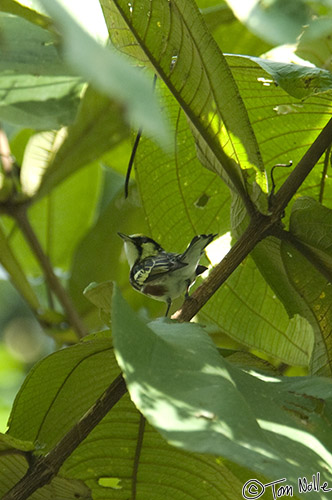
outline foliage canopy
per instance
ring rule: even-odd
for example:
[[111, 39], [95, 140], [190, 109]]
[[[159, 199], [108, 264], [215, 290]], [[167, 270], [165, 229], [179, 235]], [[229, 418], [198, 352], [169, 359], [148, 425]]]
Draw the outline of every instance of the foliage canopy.
[[[243, 498], [245, 482], [255, 477], [261, 486], [282, 478], [298, 494], [298, 477], [310, 478], [319, 471], [322, 480], [332, 484], [332, 306], [332, 187], [331, 182], [332, 10], [328, 2], [310, 0], [255, 2], [196, 0], [91, 0], [88, 20], [82, 21], [74, 1], [68, 2], [71, 13], [57, 0], [6, 0], [0, 4], [0, 156], [0, 264], [52, 343], [53, 352], [33, 365], [14, 401], [6, 433], [0, 435], [0, 498], [69, 499], [73, 498], [152, 500]], [[195, 234], [214, 232], [221, 237], [208, 248], [209, 274], [198, 282], [191, 301], [174, 303], [172, 320], [161, 319], [163, 307], [132, 290], [118, 232], [148, 234], [169, 250], [182, 252]], [[135, 178], [130, 181], [128, 198], [124, 198], [124, 182], [134, 136], [139, 129], [142, 133], [135, 158]], [[91, 35], [92, 11], [99, 13], [99, 24]], [[106, 44], [100, 41], [107, 28], [109, 39]], [[317, 498], [317, 492], [307, 491], [306, 498]], [[318, 498], [329, 498], [323, 488]], [[6, 285], [0, 291], [4, 305]]]

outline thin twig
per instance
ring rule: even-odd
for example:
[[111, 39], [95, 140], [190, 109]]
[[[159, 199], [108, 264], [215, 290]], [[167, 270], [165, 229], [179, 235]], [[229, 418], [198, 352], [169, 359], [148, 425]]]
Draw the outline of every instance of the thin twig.
[[139, 425], [137, 441], [134, 460], [134, 464], [132, 478], [132, 496], [131, 500], [136, 500], [137, 485], [138, 467], [139, 469], [140, 457], [142, 448], [145, 429], [145, 425], [146, 421], [145, 417], [141, 414], [140, 413], [140, 418]]
[[13, 216], [41, 266], [44, 272], [45, 276], [50, 288], [55, 294], [63, 308], [67, 316], [68, 321], [80, 339], [87, 334], [86, 329], [80, 317], [72, 303], [70, 298], [66, 291], [55, 274], [52, 266], [48, 258], [44, 252], [27, 216], [27, 208], [23, 205], [17, 205], [11, 210], [11, 215]]
[[119, 375], [96, 402], [85, 414], [65, 435], [55, 446], [49, 453], [42, 457], [38, 457], [32, 464], [21, 480], [9, 491], [4, 496], [1, 500], [25, 500], [39, 488], [49, 483], [57, 474], [62, 464], [105, 416], [127, 391], [123, 376]]
[[137, 133], [134, 143], [130, 158], [128, 165], [127, 170], [125, 181], [124, 194], [125, 192], [125, 198], [127, 198], [129, 193], [129, 185], [130, 177], [136, 154], [136, 153], [142, 133], [142, 128], [140, 128]]
[[[127, 198], [129, 193], [129, 185], [130, 177], [135, 158], [137, 150], [141, 137], [143, 130], [142, 128], [139, 128], [134, 143], [130, 158], [128, 165], [127, 170], [125, 181], [125, 185], [124, 190], [125, 198]], [[153, 82], [153, 92], [155, 89], [157, 79], [157, 75], [155, 74], [154, 73]]]

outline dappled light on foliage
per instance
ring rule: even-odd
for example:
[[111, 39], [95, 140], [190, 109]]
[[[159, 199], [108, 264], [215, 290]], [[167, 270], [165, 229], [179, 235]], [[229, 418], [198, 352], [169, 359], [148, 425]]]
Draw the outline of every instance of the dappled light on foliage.
[[[68, 0], [10, 0], [0, 3], [0, 455], [0, 497], [4, 499], [203, 500], [243, 499], [253, 485], [268, 498], [286, 496], [327, 499], [332, 483], [332, 334], [332, 186], [331, 182], [332, 92], [332, 9], [328, 2], [303, 0], [240, 1], [234, 0]], [[190, 291], [172, 301], [169, 317], [164, 319], [165, 305], [135, 291], [120, 234], [149, 236], [158, 244], [136, 247], [135, 276], [157, 296], [171, 294], [169, 286]], [[173, 254], [182, 254], [196, 235], [216, 235], [188, 280], [168, 263], [189, 266]]]

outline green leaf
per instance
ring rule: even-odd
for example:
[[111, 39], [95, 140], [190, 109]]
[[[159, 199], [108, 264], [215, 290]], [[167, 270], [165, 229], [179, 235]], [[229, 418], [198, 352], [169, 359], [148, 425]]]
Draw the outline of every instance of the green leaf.
[[[327, 94], [320, 94], [309, 97], [304, 101], [300, 101], [287, 93], [281, 88], [274, 85], [270, 75], [254, 62], [241, 56], [227, 56], [227, 60], [232, 70], [233, 75], [239, 87], [240, 92], [248, 111], [249, 117], [259, 144], [265, 168], [270, 179], [269, 172], [276, 163], [288, 163], [291, 159], [295, 166], [317, 137], [330, 118], [332, 109], [330, 99]], [[323, 168], [323, 157], [317, 164], [302, 186], [300, 192], [318, 198], [320, 195], [321, 175]], [[289, 169], [275, 169], [275, 178], [277, 189], [289, 174]], [[331, 187], [331, 181], [328, 177], [325, 181], [326, 189], [324, 193], [324, 199], [330, 205], [329, 185]]]
[[83, 293], [94, 305], [108, 313], [110, 312], [111, 308], [111, 301], [113, 290], [113, 286], [112, 282], [109, 281], [98, 284], [99, 283], [90, 283]]
[[[89, 408], [102, 393], [115, 377], [118, 371], [113, 360], [112, 351], [112, 344], [109, 336], [103, 335], [99, 336], [94, 335], [83, 342], [68, 349], [61, 350], [49, 356], [34, 366], [22, 387], [15, 401], [9, 423], [8, 434], [19, 439], [25, 438], [38, 444], [43, 454], [49, 451], [57, 442]], [[28, 412], [31, 418], [24, 418]], [[43, 384], [47, 378], [47, 387]], [[39, 394], [38, 404], [35, 398]], [[57, 415], [62, 415], [60, 421]]]
[[[203, 318], [214, 324], [218, 325], [221, 330], [240, 343], [263, 352], [289, 364], [307, 366], [309, 365], [313, 345], [312, 328], [308, 322], [293, 311], [291, 320], [288, 312], [263, 277], [250, 257], [240, 265], [204, 307], [201, 313]], [[269, 266], [269, 270], [273, 275], [270, 279], [275, 279], [274, 273], [278, 276], [279, 268], [273, 268], [270, 260], [264, 265]], [[273, 248], [269, 247], [270, 251], [270, 258], [273, 262]]]
[[322, 68], [332, 70], [331, 62], [332, 44], [331, 45], [332, 23], [332, 19], [329, 17], [321, 17], [312, 20], [309, 25], [305, 26], [302, 34], [297, 44], [296, 53], [300, 57], [309, 61], [319, 67]]
[[[226, 5], [220, 4], [216, 4], [218, 5], [214, 5], [200, 9], [200, 11], [208, 28], [212, 33], [216, 29], [221, 25], [228, 25], [235, 21], [235, 17], [231, 9]], [[199, 2], [197, 2], [197, 3], [199, 7]]]
[[324, 253], [328, 257], [332, 257], [332, 238], [331, 234], [332, 226], [332, 210], [322, 205], [317, 201], [309, 197], [301, 197], [294, 202], [290, 219], [290, 230], [292, 234], [305, 243]]
[[[1, 498], [22, 478], [29, 468], [28, 457], [26, 453], [34, 450], [33, 443], [16, 439], [8, 435], [0, 434], [0, 492]], [[45, 486], [42, 490], [38, 490], [28, 498], [32, 500], [44, 500], [47, 498], [60, 498], [63, 500], [71, 500], [74, 498], [87, 499], [91, 498], [88, 488], [80, 481], [58, 477], [52, 480], [50, 484]]]
[[101, 92], [116, 100], [125, 107], [128, 114], [128, 118], [134, 122], [136, 126], [143, 127], [146, 133], [164, 144], [168, 137], [167, 131], [164, 119], [156, 105], [152, 89], [152, 84], [147, 77], [131, 66], [109, 47], [105, 47], [99, 44], [85, 32], [58, 2], [54, 0], [42, 0], [41, 2], [52, 16], [63, 34], [63, 52], [65, 60], [69, 65], [90, 82]]
[[[55, 189], [47, 196], [32, 205], [28, 212], [30, 222], [46, 254], [54, 266], [63, 270], [68, 270], [73, 254], [78, 244], [92, 224], [99, 197], [102, 179], [102, 173], [99, 165], [93, 165], [80, 170]], [[16, 256], [25, 272], [29, 275], [39, 276], [41, 272], [39, 263], [17, 227], [13, 229], [11, 221], [7, 225], [8, 237], [13, 248], [19, 248], [19, 252]], [[39, 151], [39, 155], [44, 153]]]
[[315, 67], [302, 66], [297, 64], [292, 64], [282, 63], [255, 57], [250, 57], [250, 59], [260, 65], [266, 72], [270, 74], [274, 81], [292, 96], [301, 99], [317, 94], [327, 92], [332, 90], [332, 75], [329, 71]]
[[[258, 56], [270, 50], [272, 46], [256, 36], [242, 23], [235, 17], [231, 9], [225, 4], [218, 3], [218, 4], [203, 8], [201, 12], [208, 27], [213, 32], [213, 36], [223, 53], [242, 54], [249, 54], [254, 56]], [[197, 2], [200, 7], [203, 2]]]
[[12, 247], [9, 243], [8, 239], [0, 226], [0, 263], [8, 273], [12, 282], [16, 288], [22, 295], [29, 305], [36, 312], [40, 307], [39, 301], [24, 272], [12, 249]]
[[[136, 198], [137, 194], [131, 199], [125, 200], [123, 194], [124, 179], [121, 175], [122, 185], [113, 193], [113, 197], [107, 195], [107, 204], [99, 214], [98, 218], [77, 247], [73, 259], [69, 282], [69, 292], [78, 310], [85, 315], [96, 312], [95, 308], [82, 294], [83, 290], [92, 282], [116, 281], [126, 288], [130, 295], [141, 302], [145, 298], [132, 289], [129, 283], [129, 273], [128, 264], [125, 256], [121, 257], [123, 242], [116, 232], [120, 231], [129, 234], [140, 232], [146, 233], [146, 225], [143, 212], [137, 205]], [[118, 182], [119, 175], [107, 168], [104, 178], [113, 183]]]
[[301, 295], [303, 299], [311, 310], [318, 328], [318, 335], [316, 327], [315, 344], [312, 359], [312, 372], [331, 376], [332, 370], [332, 351], [330, 329], [330, 325], [332, 320], [331, 313], [331, 308], [332, 294], [330, 281], [319, 272], [314, 266], [310, 265], [310, 261], [292, 245], [286, 242], [282, 242], [282, 255], [284, 263], [294, 287]]
[[14, 0], [2, 0], [1, 5], [1, 11], [10, 13], [25, 19], [28, 21], [46, 29], [50, 27], [50, 19], [39, 12], [38, 12], [32, 8], [29, 8]]
[[84, 296], [93, 304], [100, 310], [101, 317], [105, 319], [105, 323], [110, 324], [110, 318], [111, 304], [113, 289], [113, 284], [110, 280], [99, 284], [94, 282], [89, 284], [83, 292]]
[[21, 176], [23, 190], [30, 195], [35, 194], [38, 190], [38, 196], [43, 196], [51, 189], [83, 166], [96, 161], [101, 155], [116, 145], [129, 135], [129, 130], [124, 120], [123, 112], [120, 106], [106, 97], [101, 95], [91, 87], [87, 87], [85, 92], [74, 124], [69, 127], [56, 133], [52, 132], [43, 133], [31, 140], [25, 155]]
[[115, 289], [113, 301], [112, 321], [116, 356], [123, 371], [131, 398], [139, 409], [166, 439], [178, 447], [195, 451], [220, 455], [241, 465], [249, 466], [255, 472], [261, 472], [270, 477], [287, 478], [287, 482], [297, 487], [299, 477], [312, 475], [312, 470], [321, 469], [326, 480], [331, 481], [332, 474], [331, 440], [325, 431], [331, 395], [331, 380], [307, 377], [282, 378], [253, 371], [249, 373], [232, 366], [222, 358], [202, 327], [194, 324], [178, 324], [163, 320], [147, 325], [140, 321]]
[[310, 18], [311, 10], [304, 0], [293, 0], [290, 2], [287, 0], [274, 0], [262, 2], [258, 0], [254, 0], [245, 4], [238, 0], [226, 0], [236, 16], [254, 33], [265, 40], [274, 45], [279, 45], [287, 43], [295, 43], [297, 38], [300, 34], [304, 25], [308, 24]]
[[[189, 499], [199, 500], [203, 497], [207, 500], [213, 500], [227, 496], [240, 500], [243, 481], [233, 474], [231, 468], [214, 457], [190, 453], [175, 449], [166, 443], [150, 425], [142, 423], [142, 417], [126, 395], [115, 406], [64, 463], [60, 473], [63, 481], [81, 480], [91, 489], [93, 498], [101, 498], [108, 500], [132, 498], [134, 490], [146, 500], [163, 500], [170, 498], [177, 500]], [[21, 390], [14, 405], [9, 432], [10, 436], [28, 436], [39, 445], [39, 454], [45, 454], [77, 421], [102, 393], [119, 372], [114, 356], [108, 331], [87, 337], [84, 342], [57, 352], [46, 358], [32, 369]], [[135, 471], [136, 467], [139, 473], [136, 478]], [[154, 488], [158, 481], [158, 489]]]
[[332, 291], [331, 286], [332, 267], [331, 250], [332, 241], [330, 236], [332, 227], [332, 211], [311, 198], [301, 197], [294, 203], [290, 221], [290, 233], [297, 238], [288, 242], [282, 242], [282, 256], [290, 279], [294, 287], [304, 300], [311, 312], [313, 318], [312, 323], [315, 329], [315, 347], [313, 352], [312, 367], [313, 372], [331, 375], [332, 369], [332, 348], [330, 332]]
[[[237, 88], [225, 59], [208, 31], [194, 2], [190, 0], [161, 1], [156, 6], [145, 0], [141, 2], [139, 9], [123, 0], [102, 0], [102, 5], [110, 32], [116, 38], [120, 34], [120, 48], [130, 42], [126, 31], [119, 31], [113, 21], [114, 10], [118, 10], [146, 55], [173, 94], [191, 122], [194, 134], [202, 157], [206, 159], [205, 163], [220, 175], [224, 174], [239, 191], [243, 193], [243, 179], [235, 160], [248, 166], [248, 160], [258, 171], [262, 170], [262, 166], [258, 146]], [[136, 42], [132, 36], [129, 51], [132, 55], [132, 43]]]
[[0, 29], [3, 42], [6, 48], [2, 53], [0, 64], [0, 96], [1, 100], [0, 113], [1, 118], [12, 123], [31, 128], [42, 129], [58, 128], [73, 121], [79, 102], [79, 94], [82, 88], [82, 82], [76, 77], [71, 75], [67, 68], [62, 62], [54, 45], [54, 40], [49, 32], [21, 18], [2, 13], [0, 13]]
[[136, 155], [136, 178], [140, 191], [141, 199], [150, 233], [167, 249], [173, 251], [184, 251], [189, 242], [194, 235], [204, 233], [217, 233], [221, 235], [230, 229], [230, 222], [228, 217], [222, 217], [220, 213], [229, 211], [230, 201], [229, 190], [215, 173], [202, 168], [197, 158], [195, 145], [186, 116], [164, 85], [159, 88], [161, 103], [169, 110], [171, 130], [174, 138], [174, 145], [171, 153], [165, 153], [154, 142], [142, 137]]

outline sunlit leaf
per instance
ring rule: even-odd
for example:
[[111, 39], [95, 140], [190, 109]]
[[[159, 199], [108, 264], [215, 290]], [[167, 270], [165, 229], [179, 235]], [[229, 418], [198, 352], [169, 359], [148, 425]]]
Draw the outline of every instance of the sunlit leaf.
[[[95, 164], [79, 171], [60, 186], [55, 189], [48, 195], [32, 205], [28, 212], [30, 222], [45, 252], [55, 267], [65, 270], [69, 268], [73, 253], [78, 243], [92, 224], [99, 197], [102, 180], [102, 173], [100, 167]], [[41, 274], [40, 265], [18, 228], [14, 229], [12, 225], [8, 220], [7, 229], [11, 244], [20, 249], [16, 256], [26, 273], [37, 276]]]
[[[240, 500], [240, 493], [243, 482], [234, 475], [228, 466], [210, 456], [195, 454], [175, 449], [166, 443], [154, 429], [146, 423], [142, 428], [141, 416], [127, 396], [118, 403], [80, 445], [62, 467], [60, 475], [68, 481], [81, 480], [92, 490], [93, 496], [111, 500], [117, 495], [121, 498], [129, 498], [134, 490], [147, 500], [183, 499], [184, 492], [188, 498], [199, 500], [203, 497], [207, 500], [213, 500], [232, 494], [234, 487], [237, 492], [235, 498]], [[108, 332], [93, 335], [80, 344], [53, 354], [42, 361], [31, 371], [16, 400], [12, 414], [9, 432], [9, 436], [28, 436], [39, 445], [39, 453], [45, 454], [77, 421], [102, 393], [119, 372], [114, 358], [112, 345]], [[154, 488], [158, 480], [158, 491]], [[135, 471], [138, 466], [138, 473], [136, 478]], [[174, 470], [174, 474], [170, 474], [168, 470]]]
[[[0, 434], [0, 492], [1, 498], [21, 479], [29, 468], [29, 464], [28, 460], [30, 452], [35, 451], [34, 443], [17, 439], [7, 435]], [[51, 483], [43, 488], [38, 490], [30, 496], [31, 500], [45, 500], [48, 498], [61, 498], [63, 500], [71, 500], [74, 498], [79, 498], [83, 500], [91, 498], [89, 490], [81, 481], [59, 477], [54, 479]]]
[[296, 50], [296, 54], [302, 58], [307, 60], [314, 64], [318, 67], [330, 70], [332, 69], [331, 63], [332, 47], [331, 39], [332, 29], [332, 19], [329, 17], [321, 17], [312, 20], [308, 25], [304, 27], [304, 30], [297, 44]]
[[104, 47], [82, 30], [71, 15], [56, 0], [41, 0], [42, 5], [50, 12], [63, 34], [63, 54], [67, 63], [103, 93], [116, 100], [126, 108], [129, 119], [134, 121], [136, 126], [142, 126], [148, 134], [165, 144], [167, 136], [167, 131], [164, 119], [156, 105], [152, 90], [152, 86], [146, 76], [140, 73], [137, 69], [133, 68], [110, 47]]
[[[217, 324], [222, 331], [240, 343], [264, 352], [290, 364], [309, 366], [313, 342], [311, 325], [303, 318], [294, 315], [300, 311], [293, 312], [292, 319], [274, 291], [269, 286], [250, 257], [230, 276], [226, 282], [209, 301], [202, 310], [202, 317], [212, 323]], [[272, 267], [275, 249], [277, 254], [281, 251], [270, 246], [270, 260], [264, 265], [269, 269], [271, 281], [281, 280], [279, 267]], [[292, 300], [296, 302], [296, 297], [292, 296]], [[285, 292], [282, 298], [286, 299]], [[286, 291], [290, 294], [290, 290]]]
[[79, 78], [73, 76], [61, 60], [54, 44], [54, 39], [49, 32], [21, 18], [0, 12], [0, 28], [3, 46], [0, 64], [0, 94], [1, 100], [0, 117], [5, 120], [25, 127], [40, 129], [59, 128], [73, 121], [79, 104], [79, 94], [82, 88], [82, 84]]
[[301, 99], [317, 94], [330, 91], [332, 90], [332, 75], [328, 70], [309, 66], [301, 66], [297, 64], [286, 64], [254, 57], [249, 57], [271, 75], [273, 81], [266, 83], [273, 83], [278, 84], [292, 96]]
[[14, 253], [12, 248], [9, 243], [8, 239], [0, 226], [0, 263], [8, 273], [12, 282], [17, 289], [22, 295], [27, 302], [33, 310], [37, 311], [39, 307], [39, 301], [22, 268]]
[[172, 96], [163, 86], [160, 90], [161, 94], [161, 103], [169, 109], [171, 128], [174, 139], [172, 154], [163, 152], [155, 143], [143, 137], [139, 145], [136, 156], [136, 178], [140, 190], [142, 202], [149, 229], [154, 238], [170, 251], [183, 251], [194, 235], [204, 233], [217, 233], [221, 235], [230, 229], [230, 220], [221, 216], [221, 212], [229, 210], [230, 202], [229, 190], [216, 174], [202, 168], [197, 158], [195, 144], [185, 115]]
[[290, 2], [287, 0], [272, 0], [268, 2], [262, 2], [255, 0], [244, 2], [241, 0], [226, 0], [228, 5], [231, 7], [235, 15], [253, 32], [265, 40], [275, 45], [287, 43], [294, 43], [301, 32], [304, 25], [308, 24], [310, 18], [311, 10], [308, 5], [304, 0], [293, 0]]
[[191, 323], [180, 324], [163, 321], [154, 322], [147, 325], [138, 318], [120, 296], [119, 292], [115, 291], [112, 314], [115, 349], [118, 362], [122, 368], [131, 397], [139, 409], [167, 440], [178, 447], [195, 451], [221, 455], [241, 465], [248, 466], [254, 471], [260, 471], [272, 477], [285, 477], [296, 489], [299, 477], [306, 475], [311, 478], [312, 468], [320, 467], [327, 482], [331, 480], [332, 468], [331, 441], [326, 432], [326, 420], [330, 412], [331, 380], [307, 377], [281, 378], [253, 371], [249, 373], [234, 367], [222, 358], [202, 327]]
[[[125, 121], [122, 108], [115, 102], [97, 92], [89, 86], [84, 95], [74, 124], [63, 133], [63, 139], [55, 150], [53, 155], [49, 155], [43, 166], [40, 190], [37, 195], [41, 196], [83, 166], [97, 160], [104, 153], [109, 150], [129, 135], [129, 129]], [[30, 162], [28, 175], [29, 179], [36, 172], [38, 176], [38, 164]]]
[[[262, 168], [259, 150], [244, 107], [226, 61], [208, 31], [194, 2], [179, 0], [171, 2], [164, 0], [155, 5], [147, 1], [140, 2], [139, 9], [124, 1], [103, 0], [101, 3], [104, 10], [106, 21], [115, 34], [115, 41], [122, 49], [128, 42], [128, 33], [116, 30], [112, 19], [114, 8], [118, 9], [131, 31], [157, 72], [163, 79], [190, 120], [202, 159], [206, 159], [205, 164], [223, 176], [226, 171], [226, 176], [243, 194], [243, 179], [238, 167], [233, 158], [241, 164], [251, 162], [259, 172]], [[165, 42], [164, 32], [169, 32]], [[119, 35], [121, 40], [117, 43]]]

